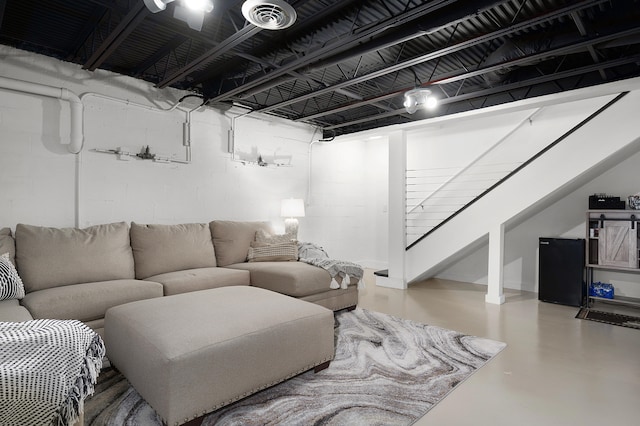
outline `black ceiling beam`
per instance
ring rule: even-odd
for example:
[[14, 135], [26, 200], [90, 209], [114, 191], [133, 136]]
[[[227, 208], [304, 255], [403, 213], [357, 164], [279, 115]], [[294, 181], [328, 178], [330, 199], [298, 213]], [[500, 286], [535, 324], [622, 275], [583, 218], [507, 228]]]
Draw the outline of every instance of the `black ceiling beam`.
[[[595, 72], [599, 72], [600, 69], [611, 68], [635, 63], [640, 60], [640, 55], [603, 62], [548, 75], [534, 78], [504, 85], [454, 96], [444, 99], [439, 102], [439, 106], [467, 101], [476, 98], [486, 97], [519, 89], [526, 87], [543, 84], [562, 79]], [[370, 121], [387, 118], [396, 115], [404, 114], [407, 111], [403, 108], [390, 112], [332, 125], [324, 127], [323, 130], [334, 130], [359, 124]]]
[[224, 40], [215, 47], [206, 52], [199, 57], [161, 81], [156, 87], [163, 88], [181, 79], [191, 73], [199, 67], [218, 57], [261, 31], [263, 29], [248, 23], [245, 27], [231, 36]]
[[[562, 55], [582, 50], [586, 50], [595, 44], [602, 43], [640, 33], [640, 28], [636, 27], [616, 33], [598, 37], [594, 37], [585, 40], [581, 38], [576, 43], [514, 59], [470, 71], [465, 69], [463, 72], [453, 72], [446, 75], [440, 76], [429, 82], [422, 86], [428, 86], [436, 84], [445, 84], [477, 76], [491, 72], [540, 60], [550, 57]], [[358, 107], [362, 104], [369, 104], [372, 100], [366, 100], [362, 102], [356, 102], [333, 109], [324, 111], [308, 116], [299, 118], [295, 121], [302, 121], [315, 118]], [[391, 96], [397, 96], [414, 87], [407, 87], [379, 97], [374, 98], [376, 101]]]
[[[334, 14], [338, 13], [345, 8], [350, 6], [355, 2], [364, 0], [341, 0], [333, 2], [330, 6], [323, 9], [321, 13], [317, 13], [301, 22], [297, 22], [294, 26], [282, 31], [278, 31], [276, 36], [270, 39], [269, 43], [264, 43], [250, 52], [234, 52], [237, 56], [262, 65], [269, 62], [258, 58], [262, 56], [274, 46], [278, 48], [287, 43], [288, 40], [293, 40], [301, 36], [306, 35], [309, 28], [318, 25], [323, 25], [331, 21], [330, 17]], [[212, 76], [212, 72], [204, 72], [200, 75], [192, 76], [193, 80], [193, 84], [203, 83]], [[232, 63], [227, 63], [225, 69], [215, 71], [215, 75], [219, 75], [224, 74], [225, 70], [229, 68], [235, 71], [235, 68]], [[208, 83], [212, 86], [221, 86], [220, 80], [215, 83]], [[297, 2], [293, 6], [298, 7], [304, 2]]]
[[83, 68], [93, 71], [99, 67], [119, 46], [150, 12], [141, 0], [135, 3], [131, 10], [127, 14], [117, 26], [104, 41], [99, 48], [94, 51], [90, 58], [83, 66]]
[[0, 28], [1, 30], [4, 18], [4, 13], [6, 5], [7, 0], [0, 0]]
[[459, 0], [435, 0], [427, 3], [385, 20], [362, 31], [356, 34], [352, 34], [348, 37], [336, 39], [333, 43], [312, 51], [308, 54], [293, 61], [288, 64], [266, 74], [253, 79], [235, 88], [229, 90], [211, 99], [212, 102], [218, 102], [226, 100], [230, 98], [290, 72], [309, 65], [328, 56], [337, 54], [353, 48], [364, 42], [368, 41], [373, 37], [378, 37], [390, 28], [408, 24], [413, 21], [457, 2]]
[[[209, 62], [229, 51], [256, 34], [258, 34], [263, 29], [247, 23], [243, 28], [224, 40], [212, 49], [206, 52], [198, 58], [191, 62], [157, 84], [157, 87], [162, 88], [166, 87], [192, 73]], [[299, 0], [298, 3], [302, 4], [310, 0]], [[201, 81], [195, 81], [191, 82], [192, 86], [199, 83]]]
[[68, 49], [66, 60], [70, 62], [74, 61], [76, 59], [81, 48], [86, 44], [92, 33], [95, 33], [101, 21], [110, 13], [110, 9], [105, 9], [99, 6], [95, 6], [94, 13], [91, 18], [86, 23], [83, 29], [81, 30], [76, 38], [77, 42], [74, 47]]
[[311, 92], [279, 103], [258, 109], [257, 112], [267, 112], [339, 89], [364, 82], [426, 62], [478, 45], [511, 35], [517, 32], [583, 9], [610, 1], [608, 0], [588, 0], [517, 24], [468, 40], [428, 53], [424, 55], [401, 62], [388, 67]]
[[633, 27], [633, 28], [610, 34], [593, 37], [571, 44], [506, 61], [474, 70], [452, 75], [452, 76], [434, 79], [424, 86], [436, 84], [445, 84], [477, 76], [509, 67], [525, 65], [528, 63], [542, 61], [550, 57], [560, 56], [581, 51], [587, 51], [590, 46], [633, 35], [640, 33], [640, 27]]
[[181, 45], [189, 40], [188, 38], [182, 35], [178, 35], [164, 45], [162, 49], [158, 50], [135, 68], [131, 70], [131, 74], [135, 77], [140, 77], [144, 72], [146, 70], [151, 67], [180, 46]]
[[[394, 46], [442, 29], [451, 26], [469, 19], [470, 16], [476, 16], [495, 6], [505, 2], [493, 0], [478, 5], [478, 2], [471, 3], [467, 2], [455, 9], [456, 17], [464, 16], [453, 20], [449, 14], [445, 14], [435, 17], [429, 16], [428, 25], [418, 22], [413, 25], [404, 25], [385, 35], [363, 43], [348, 50], [315, 62], [298, 71], [303, 74], [310, 73], [320, 69], [335, 65], [345, 60]], [[282, 77], [278, 79], [274, 79], [241, 94], [238, 99], [243, 99], [254, 95], [262, 91], [267, 90], [290, 80], [290, 78]]]
[[[571, 16], [581, 36], [588, 36], [588, 31], [584, 22], [580, 16], [577, 12], [572, 12]], [[599, 59], [595, 49], [592, 45], [589, 49], [589, 52], [591, 56], [595, 63], [599, 63]], [[607, 81], [607, 76], [604, 69], [602, 69], [599, 71], [603, 80]]]

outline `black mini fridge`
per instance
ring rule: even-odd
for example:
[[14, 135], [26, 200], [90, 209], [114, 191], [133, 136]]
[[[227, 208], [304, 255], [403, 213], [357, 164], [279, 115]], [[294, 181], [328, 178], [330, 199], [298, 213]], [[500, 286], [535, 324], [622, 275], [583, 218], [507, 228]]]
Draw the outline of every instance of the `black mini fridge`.
[[582, 305], [586, 296], [584, 287], [585, 261], [585, 239], [539, 238], [539, 300], [549, 302], [578, 307]]

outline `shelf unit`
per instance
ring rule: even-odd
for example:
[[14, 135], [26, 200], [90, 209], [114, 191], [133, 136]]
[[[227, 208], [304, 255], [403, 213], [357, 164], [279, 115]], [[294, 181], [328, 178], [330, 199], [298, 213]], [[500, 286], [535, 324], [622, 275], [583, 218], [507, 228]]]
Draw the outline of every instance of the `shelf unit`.
[[597, 270], [608, 270], [640, 274], [640, 210], [587, 210], [586, 233], [587, 247], [585, 255], [587, 272], [586, 281], [586, 308], [590, 307], [592, 301], [611, 303], [640, 308], [640, 298], [634, 298], [614, 295], [614, 299], [588, 296], [588, 285], [594, 281], [594, 275]]

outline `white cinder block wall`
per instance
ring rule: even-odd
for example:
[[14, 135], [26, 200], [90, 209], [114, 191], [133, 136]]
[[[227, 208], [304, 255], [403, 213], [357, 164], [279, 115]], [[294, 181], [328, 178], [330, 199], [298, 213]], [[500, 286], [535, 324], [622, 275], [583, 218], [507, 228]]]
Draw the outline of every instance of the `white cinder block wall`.
[[[320, 243], [334, 257], [357, 261], [374, 268], [385, 268], [387, 260], [388, 147], [386, 138], [374, 139], [371, 134], [384, 134], [383, 130], [338, 138], [329, 144], [314, 143], [310, 150], [310, 142], [320, 138], [310, 127], [263, 116], [248, 115], [235, 120], [236, 159], [253, 160], [259, 154], [267, 161], [287, 162], [288, 167], [260, 167], [233, 161], [226, 148], [232, 115], [243, 114], [242, 110], [221, 111], [209, 109], [192, 113], [192, 165], [154, 163], [140, 160], [118, 161], [114, 155], [95, 153], [91, 149], [126, 147], [136, 151], [149, 144], [153, 152], [184, 160], [186, 151], [182, 144], [182, 125], [186, 115], [181, 112], [162, 113], [92, 97], [85, 97], [85, 148], [78, 160], [60, 143], [68, 140], [70, 111], [65, 102], [0, 89], [0, 183], [3, 189], [0, 205], [0, 226], [14, 227], [19, 222], [48, 226], [74, 226], [77, 182], [79, 186], [78, 209], [80, 226], [123, 220], [145, 223], [172, 223], [206, 221], [213, 219], [269, 220], [280, 230], [284, 228], [279, 212], [281, 198], [300, 197], [307, 201], [307, 216], [300, 219], [300, 239]], [[582, 237], [587, 196], [598, 191], [625, 196], [640, 191], [637, 186], [640, 158], [637, 154], [506, 233], [505, 286], [537, 291], [537, 236]], [[80, 95], [93, 92], [145, 105], [167, 108], [185, 93], [169, 89], [157, 90], [150, 84], [108, 72], [82, 70], [79, 66], [1, 46], [0, 76], [66, 88]], [[440, 277], [486, 284], [486, 247], [482, 247], [440, 273]], [[455, 149], [447, 150], [448, 135], [432, 128], [426, 131], [437, 149], [427, 157], [433, 164], [445, 164], [454, 156], [478, 146], [478, 138], [460, 138]], [[476, 135], [491, 134], [495, 129], [475, 127]], [[633, 281], [633, 277], [613, 275], [613, 281]], [[522, 114], [513, 114], [514, 124]]]
[[[263, 167], [234, 160], [227, 150], [231, 117], [246, 113], [241, 109], [196, 111], [191, 114], [192, 164], [163, 164], [140, 160], [120, 161], [114, 155], [98, 153], [91, 150], [126, 148], [137, 153], [149, 144], [151, 152], [180, 160], [186, 160], [186, 150], [182, 143], [185, 112], [158, 112], [132, 105], [137, 104], [166, 109], [186, 93], [171, 89], [156, 90], [151, 84], [105, 71], [88, 72], [76, 65], [1, 46], [0, 76], [68, 89], [82, 97], [85, 106], [84, 123], [85, 146], [79, 158], [67, 152], [65, 145], [69, 138], [70, 107], [64, 101], [0, 89], [0, 183], [3, 189], [0, 207], [0, 225], [14, 228], [17, 223], [62, 227], [75, 225], [77, 213], [79, 226], [120, 221], [147, 223], [207, 222], [213, 219], [246, 220], [268, 220], [281, 232], [284, 227], [280, 212], [280, 199], [292, 197], [307, 199], [307, 217], [300, 219], [300, 239], [319, 243], [334, 257], [380, 265], [386, 258], [383, 210], [387, 189], [368, 185], [370, 179], [378, 183], [387, 182], [375, 167], [368, 167], [372, 161], [386, 169], [384, 145], [372, 150], [361, 144], [314, 145], [311, 193], [309, 187], [309, 144], [321, 137], [313, 128], [268, 116], [248, 115], [235, 119], [235, 160], [256, 161], [259, 154], [265, 162], [287, 164], [281, 167]], [[116, 102], [86, 94], [96, 93], [131, 102]], [[372, 226], [381, 229], [380, 233], [371, 231]]]
[[305, 236], [311, 241], [324, 241], [331, 257], [353, 260], [368, 267], [379, 269], [386, 268], [388, 232], [387, 217], [388, 183], [388, 151], [386, 138], [344, 138], [328, 143], [317, 143], [313, 145], [311, 159], [312, 164], [307, 199], [309, 203], [305, 220]]

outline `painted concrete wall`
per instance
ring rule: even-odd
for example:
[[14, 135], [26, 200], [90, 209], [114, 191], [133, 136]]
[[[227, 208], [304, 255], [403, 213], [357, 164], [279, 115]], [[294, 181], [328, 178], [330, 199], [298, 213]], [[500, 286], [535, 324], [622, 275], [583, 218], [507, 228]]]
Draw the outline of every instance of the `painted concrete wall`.
[[[183, 123], [187, 116], [183, 111], [160, 112], [138, 107], [133, 103], [168, 108], [185, 93], [172, 90], [157, 90], [149, 84], [103, 71], [91, 73], [73, 65], [3, 47], [4, 60], [0, 73], [4, 76], [68, 89], [81, 96], [85, 105], [84, 122], [85, 143], [78, 167], [80, 226], [123, 220], [147, 223], [170, 223], [234, 218], [240, 220], [279, 220], [279, 203], [282, 198], [304, 195], [307, 170], [307, 148], [313, 133], [313, 128], [280, 121], [244, 117], [236, 121], [236, 147], [238, 151], [268, 156], [279, 155], [291, 167], [260, 167], [232, 161], [227, 149], [227, 133], [232, 115], [243, 111], [220, 112], [210, 109], [192, 112], [192, 164], [163, 164], [140, 160], [120, 161], [113, 155], [98, 153], [93, 149], [116, 149], [120, 147], [132, 152], [140, 152], [147, 144], [153, 153], [180, 160], [186, 160], [186, 149], [183, 145]], [[74, 185], [77, 160], [59, 144], [68, 138], [69, 109], [62, 101], [3, 90], [0, 97], [1, 180], [9, 190], [0, 213], [0, 223], [12, 227], [19, 222], [55, 226], [74, 226]], [[128, 104], [86, 95], [93, 92], [132, 102]]]
[[388, 177], [388, 145], [386, 139], [356, 139], [318, 144], [313, 144], [311, 158], [312, 165], [307, 198], [308, 204], [307, 215], [304, 219], [305, 237], [312, 241], [324, 241], [325, 247], [331, 257], [352, 260], [373, 268], [386, 268], [388, 229], [387, 223]]
[[[187, 117], [184, 111], [160, 112], [148, 108], [168, 109], [186, 93], [170, 89], [159, 90], [147, 83], [104, 71], [89, 72], [75, 65], [1, 46], [0, 76], [69, 89], [82, 97], [85, 108], [84, 122], [85, 144], [82, 154], [77, 157], [68, 153], [64, 144], [69, 140], [69, 106], [63, 101], [0, 89], [0, 184], [3, 188], [0, 209], [0, 227], [14, 227], [18, 223], [60, 227], [74, 226], [77, 213], [79, 226], [120, 221], [147, 223], [206, 222], [215, 219], [271, 221], [278, 232], [285, 230], [280, 211], [281, 198], [304, 198], [307, 202], [307, 216], [300, 219], [299, 239], [322, 244], [332, 257], [361, 262], [376, 267], [386, 262], [386, 141], [356, 141], [351, 143], [313, 144], [311, 165], [309, 159], [309, 144], [321, 136], [311, 127], [263, 115], [246, 115], [235, 119], [235, 156], [228, 152], [228, 134], [233, 117], [247, 112], [239, 109], [224, 111], [208, 109], [194, 111], [191, 115], [192, 164], [164, 164], [141, 160], [119, 161], [116, 156], [92, 151], [96, 149], [123, 149], [138, 153], [148, 145], [154, 154], [185, 161], [187, 153], [183, 143], [183, 124]], [[268, 164], [279, 163], [280, 167], [255, 165], [258, 155]], [[127, 101], [117, 102], [88, 94], [95, 93]]]

